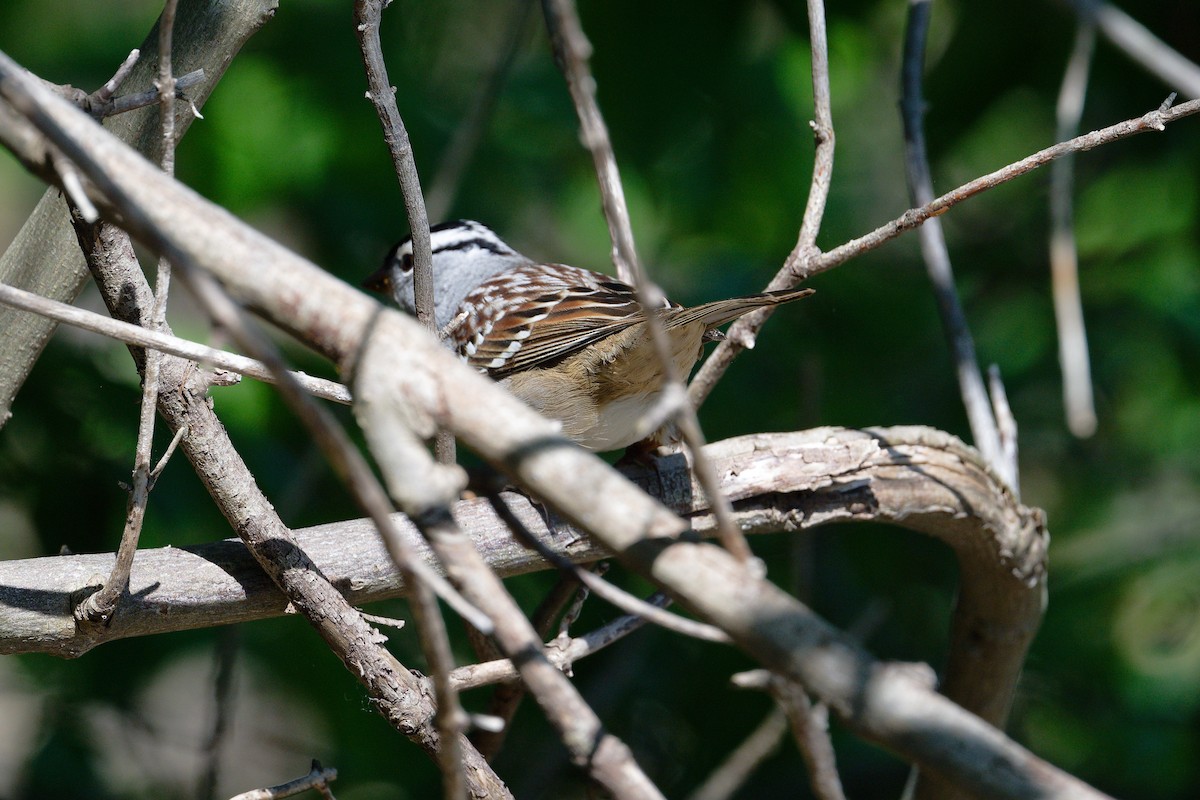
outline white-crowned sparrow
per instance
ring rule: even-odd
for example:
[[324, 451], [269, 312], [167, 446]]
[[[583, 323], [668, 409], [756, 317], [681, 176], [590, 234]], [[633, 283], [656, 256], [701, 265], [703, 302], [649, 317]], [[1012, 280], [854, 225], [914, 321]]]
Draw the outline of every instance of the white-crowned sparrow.
[[[493, 231], [478, 222], [458, 220], [431, 227], [436, 324], [450, 346], [472, 366], [501, 382], [509, 391], [546, 416], [562, 421], [564, 434], [584, 447], [603, 452], [628, 446], [645, 436], [640, 424], [661, 393], [663, 373], [647, 328], [646, 311], [637, 301], [634, 288], [611, 277], [568, 265], [536, 262], [509, 247]], [[676, 374], [686, 377], [701, 354], [704, 342], [723, 338], [716, 328], [754, 309], [789, 302], [811, 294], [812, 289], [792, 289], [712, 302], [688, 308], [668, 303], [655, 310], [668, 333]], [[414, 312], [412, 244], [407, 238], [390, 250], [382, 268], [364, 282], [366, 287], [392, 296], [405, 311]]]

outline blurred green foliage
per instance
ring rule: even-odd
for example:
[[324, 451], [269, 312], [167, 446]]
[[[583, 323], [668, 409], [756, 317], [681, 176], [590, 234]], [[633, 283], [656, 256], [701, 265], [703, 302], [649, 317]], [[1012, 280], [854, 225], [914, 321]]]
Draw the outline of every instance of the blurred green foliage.
[[[1200, 122], [1191, 120], [1083, 155], [1077, 162], [1077, 234], [1100, 422], [1096, 436], [1080, 442], [1065, 430], [1047, 264], [1047, 174], [1045, 170], [974, 199], [943, 217], [981, 361], [1000, 365], [1020, 428], [1023, 501], [1047, 509], [1052, 535], [1049, 612], [1030, 658], [1010, 729], [1020, 741], [1103, 790], [1129, 798], [1190, 798], [1200, 795], [1200, 269], [1197, 222]], [[794, 242], [811, 172], [811, 92], [804, 4], [726, 0], [687, 5], [585, 1], [581, 11], [644, 262], [674, 298], [688, 303], [757, 290], [771, 277]], [[234, 62], [179, 150], [180, 178], [351, 283], [371, 272], [390, 243], [407, 232], [401, 200], [359, 66], [349, 3], [288, 1]], [[930, 424], [969, 437], [916, 243], [909, 236], [814, 280], [816, 298], [779, 313], [718, 389], [702, 413], [709, 438], [820, 425]], [[213, 655], [230, 646], [229, 632], [203, 631], [106, 645], [71, 663], [31, 655], [0, 660], [0, 699], [10, 737], [0, 742], [0, 797], [195, 797], [213, 708]], [[136, 424], [137, 379], [122, 348], [63, 330], [48, 347], [0, 437], [0, 556], [113, 550], [120, 532]], [[221, 750], [217, 797], [299, 776], [313, 756], [339, 769], [342, 800], [435, 796], [435, 767], [372, 712], [361, 689], [300, 620], [290, 618], [237, 629], [233, 727]], [[936, 3], [927, 64], [928, 132], [937, 190], [945, 190], [1051, 143], [1057, 89], [1074, 34], [1074, 18], [1058, 3]], [[604, 269], [609, 248], [590, 163], [536, 12], [449, 214], [483, 219], [526, 253]], [[751, 665], [739, 653], [646, 630], [576, 667], [578, 686], [669, 796], [684, 795], [759, 722], [769, 702], [728, 688], [728, 674]], [[941, 662], [956, 575], [952, 557], [936, 544], [900, 530], [846, 527], [817, 532], [803, 548], [782, 534], [753, 542], [781, 585], [800, 588], [822, 614], [840, 626], [884, 610], [868, 645], [879, 657]], [[904, 3], [855, 0], [828, 8], [837, 158], [820, 245], [829, 248], [897, 216], [908, 206], [901, 156], [897, 67]], [[426, 187], [500, 52], [514, 2], [394, 3], [382, 31], [391, 75]], [[0, 7], [0, 48], [47, 80], [98, 87], [153, 25], [158, 3], [7, 0]], [[297, 526], [356, 515], [296, 423], [269, 390], [249, 382], [215, 392], [219, 414], [286, 521]], [[536, 709], [523, 707], [498, 768], [519, 797], [584, 797], [585, 789]], [[186, 544], [230, 535], [180, 456], [153, 492], [143, 545]], [[1154, 109], [1169, 91], [1102, 41], [1097, 48], [1083, 126], [1094, 129]], [[850, 797], [897, 797], [907, 772], [899, 761], [834, 729], [840, 764]], [[1128, 9], [1183, 54], [1200, 59], [1200, 7], [1191, 0], [1154, 0]], [[42, 190], [8, 156], [0, 156], [0, 245], [12, 236]], [[746, 785], [742, 797], [805, 796], [803, 767], [787, 742]], [[511, 584], [529, 608], [554, 578], [537, 574]], [[402, 661], [421, 667], [411, 629], [389, 634]], [[205, 335], [181, 294], [171, 321], [187, 335]], [[617, 613], [593, 600], [575, 629], [599, 625]], [[303, 369], [328, 369], [296, 350]], [[404, 617], [399, 601], [378, 611]]]

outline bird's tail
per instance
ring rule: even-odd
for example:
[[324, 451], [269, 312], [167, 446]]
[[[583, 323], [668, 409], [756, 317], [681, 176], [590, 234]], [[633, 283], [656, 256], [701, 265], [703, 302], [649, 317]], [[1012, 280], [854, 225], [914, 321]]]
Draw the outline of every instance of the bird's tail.
[[757, 308], [785, 304], [813, 294], [814, 290], [810, 288], [793, 288], [722, 300], [715, 301], [688, 308], [666, 310], [664, 314], [667, 327], [676, 327], [702, 321], [706, 328], [714, 328], [733, 320]]

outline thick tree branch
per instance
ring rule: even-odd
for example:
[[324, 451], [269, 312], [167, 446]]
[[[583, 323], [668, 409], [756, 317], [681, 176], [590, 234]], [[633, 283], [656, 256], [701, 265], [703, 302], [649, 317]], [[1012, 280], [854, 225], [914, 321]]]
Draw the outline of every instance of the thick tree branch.
[[[925, 428], [876, 429], [870, 432], [825, 428], [799, 433], [741, 437], [709, 445], [708, 453], [722, 477], [722, 490], [734, 501], [737, 524], [750, 533], [804, 530], [836, 522], [878, 521], [916, 530], [944, 541], [958, 555], [962, 584], [954, 618], [950, 661], [945, 680], [948, 695], [992, 722], [1002, 723], [1025, 649], [1036, 631], [1044, 586], [1045, 535], [1037, 512], [1018, 505], [970, 449], [953, 437]], [[245, 552], [229, 541], [194, 547], [143, 551], [134, 570], [131, 605], [114, 620], [105, 638], [119, 638], [252, 620], [283, 614], [285, 603]], [[79, 638], [59, 605], [64, 590], [105, 569], [111, 555], [77, 555], [0, 563], [0, 600], [9, 610], [0, 623], [0, 653], [36, 651], [75, 656], [96, 643]], [[355, 520], [296, 531], [297, 543], [354, 605], [403, 595], [404, 584], [394, 570], [380, 568], [389, 561], [367, 520]], [[491, 568], [503, 577], [550, 568], [540, 557], [512, 536], [483, 499], [458, 502], [453, 512]], [[702, 493], [698, 492], [680, 458], [631, 474], [636, 481], [688, 516], [701, 534], [712, 534]], [[587, 538], [552, 534], [528, 500], [512, 494], [506, 501], [542, 545], [578, 564], [609, 557], [610, 553]], [[411, 524], [399, 516], [397, 524], [429, 564], [436, 562]]]

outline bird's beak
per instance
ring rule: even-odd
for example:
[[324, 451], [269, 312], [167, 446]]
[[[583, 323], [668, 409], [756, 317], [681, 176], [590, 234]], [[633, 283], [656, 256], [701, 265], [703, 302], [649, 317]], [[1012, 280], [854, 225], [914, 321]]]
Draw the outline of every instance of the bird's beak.
[[362, 286], [367, 289], [390, 297], [392, 293], [392, 288], [391, 271], [386, 265], [369, 276], [362, 282]]

